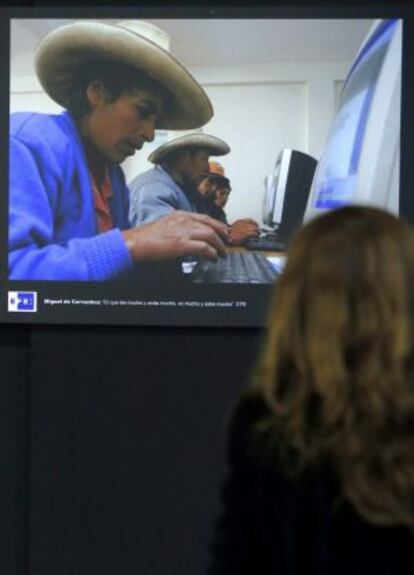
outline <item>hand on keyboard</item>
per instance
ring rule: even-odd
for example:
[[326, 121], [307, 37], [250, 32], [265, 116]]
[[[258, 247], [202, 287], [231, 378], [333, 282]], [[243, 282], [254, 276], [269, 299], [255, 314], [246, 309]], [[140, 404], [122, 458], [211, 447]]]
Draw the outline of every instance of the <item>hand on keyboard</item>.
[[206, 215], [184, 212], [178, 210], [151, 223], [142, 225], [122, 232], [124, 239], [134, 261], [157, 261], [181, 257], [189, 254], [210, 260], [215, 260], [220, 256], [224, 256], [226, 251], [225, 244], [228, 238], [228, 226]]
[[254, 220], [250, 219], [239, 219], [234, 222], [230, 227], [230, 245], [236, 246], [241, 245], [247, 240], [251, 238], [257, 237], [259, 234], [259, 229], [258, 225]]

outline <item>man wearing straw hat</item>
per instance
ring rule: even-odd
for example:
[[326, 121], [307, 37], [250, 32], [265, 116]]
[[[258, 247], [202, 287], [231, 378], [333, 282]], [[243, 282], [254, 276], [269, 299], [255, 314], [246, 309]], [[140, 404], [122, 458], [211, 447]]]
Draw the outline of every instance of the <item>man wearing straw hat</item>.
[[202, 205], [204, 200], [198, 192], [198, 187], [209, 171], [209, 155], [218, 156], [224, 155], [230, 152], [229, 146], [222, 140], [216, 137], [199, 132], [191, 132], [174, 138], [156, 149], [148, 158], [150, 162], [154, 163], [155, 167], [137, 176], [130, 185], [131, 193], [131, 210], [130, 215], [131, 225], [139, 226], [144, 223], [156, 221], [160, 218], [177, 210], [183, 210], [190, 213], [204, 212]]
[[36, 73], [46, 93], [66, 110], [61, 114], [16, 113], [11, 116], [9, 204], [9, 278], [14, 279], [101, 281], [120, 277], [132, 270], [136, 262], [180, 257], [189, 253], [212, 259], [223, 253], [227, 232], [226, 226], [200, 214], [177, 212], [149, 225], [131, 230], [128, 222], [129, 192], [119, 163], [153, 139], [155, 129], [197, 129], [213, 116], [211, 103], [198, 83], [174, 57], [155, 43], [128, 28], [125, 23], [116, 25], [85, 21], [62, 26], [49, 34], [38, 45], [35, 62]]

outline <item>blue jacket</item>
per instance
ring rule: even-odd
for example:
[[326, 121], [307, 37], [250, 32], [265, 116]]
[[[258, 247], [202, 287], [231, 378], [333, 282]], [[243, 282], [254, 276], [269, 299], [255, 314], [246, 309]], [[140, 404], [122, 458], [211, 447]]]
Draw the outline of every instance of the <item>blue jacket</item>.
[[93, 200], [91, 181], [82, 144], [73, 120], [68, 111], [58, 115], [51, 115], [32, 113], [17, 113], [11, 115], [10, 142], [9, 218], [9, 278], [32, 280], [68, 280], [98, 281], [113, 278], [132, 268], [132, 261], [120, 230], [128, 228], [129, 193], [121, 168], [112, 165], [109, 170], [113, 192], [110, 207], [115, 229], [99, 234]]
[[175, 210], [181, 210], [189, 212], [198, 212], [197, 206], [193, 198], [185, 192], [161, 166], [158, 165], [153, 168], [139, 175], [129, 184], [131, 195], [130, 222], [133, 227], [156, 220], [170, 213]]

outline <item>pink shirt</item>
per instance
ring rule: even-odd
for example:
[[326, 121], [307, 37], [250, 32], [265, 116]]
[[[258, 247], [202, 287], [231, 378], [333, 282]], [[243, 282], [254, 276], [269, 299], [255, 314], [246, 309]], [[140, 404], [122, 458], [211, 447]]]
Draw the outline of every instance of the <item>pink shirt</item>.
[[109, 208], [109, 199], [113, 194], [110, 180], [107, 169], [105, 169], [103, 178], [100, 185], [98, 185], [98, 179], [97, 174], [91, 171], [92, 181], [92, 186], [95, 210], [97, 218], [98, 227], [100, 234], [114, 228], [112, 217]]

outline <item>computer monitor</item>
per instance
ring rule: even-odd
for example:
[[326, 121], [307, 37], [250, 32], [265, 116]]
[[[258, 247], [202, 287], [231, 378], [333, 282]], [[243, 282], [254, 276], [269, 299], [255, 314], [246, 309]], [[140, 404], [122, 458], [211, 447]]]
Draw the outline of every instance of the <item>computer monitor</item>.
[[273, 173], [265, 179], [265, 192], [263, 202], [263, 224], [283, 236], [290, 236], [293, 231], [302, 224], [304, 214], [317, 162], [315, 158], [303, 152], [289, 148], [284, 148], [278, 155]]
[[400, 119], [401, 105], [402, 20], [376, 20], [357, 54], [344, 83], [337, 111], [331, 126], [325, 148], [319, 161], [305, 215], [305, 221], [321, 212], [348, 204], [371, 204], [386, 208], [398, 215], [399, 209]]

